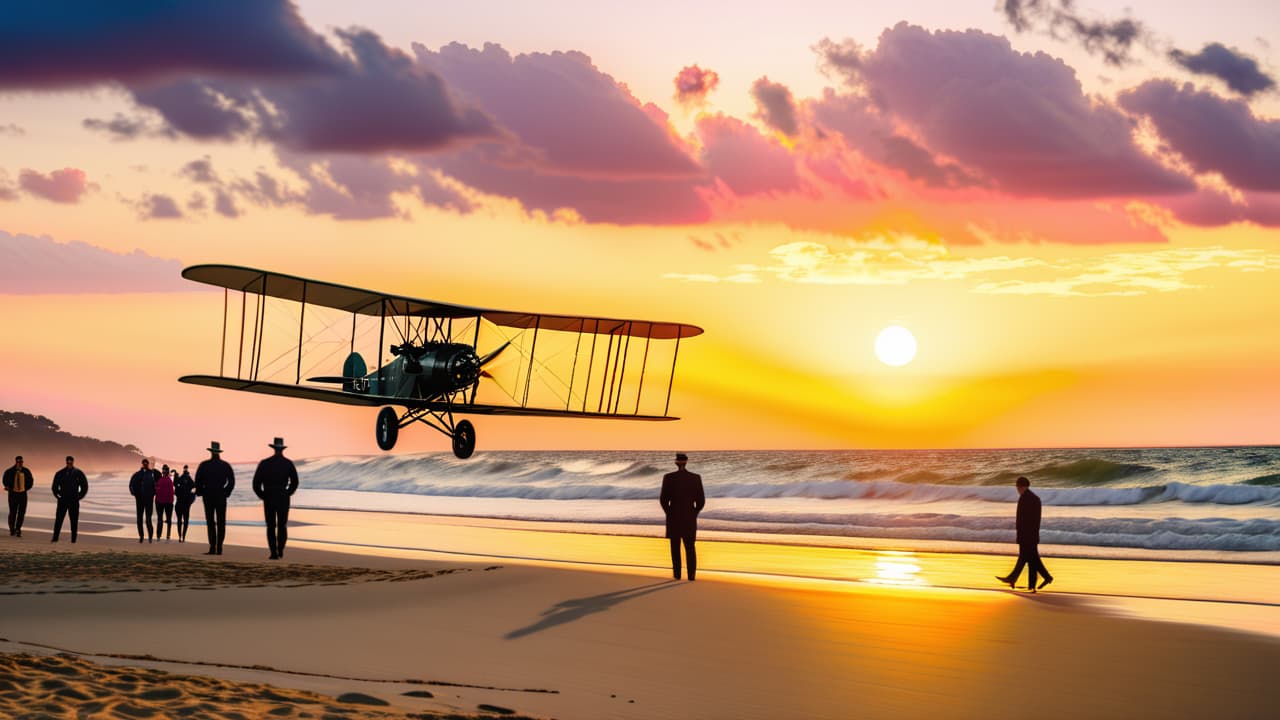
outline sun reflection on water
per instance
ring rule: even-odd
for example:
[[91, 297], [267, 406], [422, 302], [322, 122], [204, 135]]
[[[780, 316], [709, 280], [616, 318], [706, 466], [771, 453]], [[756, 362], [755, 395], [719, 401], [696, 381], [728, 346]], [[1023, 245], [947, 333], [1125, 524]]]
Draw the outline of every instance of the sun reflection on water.
[[911, 585], [922, 586], [928, 583], [920, 576], [921, 568], [917, 562], [914, 553], [903, 551], [879, 551], [875, 564], [875, 576], [867, 579], [866, 582], [895, 585]]

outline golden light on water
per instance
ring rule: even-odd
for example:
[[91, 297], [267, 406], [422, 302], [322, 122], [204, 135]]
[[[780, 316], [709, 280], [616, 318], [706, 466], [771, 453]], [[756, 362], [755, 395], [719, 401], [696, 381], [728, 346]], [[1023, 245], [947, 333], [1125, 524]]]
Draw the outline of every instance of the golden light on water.
[[926, 585], [924, 578], [920, 575], [921, 569], [914, 554], [910, 552], [900, 551], [880, 551], [874, 565], [875, 577], [867, 578], [867, 582], [894, 585]]

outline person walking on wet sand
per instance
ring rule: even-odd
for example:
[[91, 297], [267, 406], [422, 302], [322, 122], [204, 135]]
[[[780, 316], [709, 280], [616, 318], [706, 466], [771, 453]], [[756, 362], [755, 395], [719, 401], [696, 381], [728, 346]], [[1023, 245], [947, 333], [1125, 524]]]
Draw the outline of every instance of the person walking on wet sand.
[[28, 494], [33, 485], [33, 477], [31, 472], [24, 464], [23, 456], [16, 456], [14, 465], [3, 472], [3, 487], [8, 493], [8, 505], [9, 509], [8, 522], [10, 536], [21, 537], [21, 530], [27, 506]]
[[1042, 510], [1041, 502], [1038, 496], [1029, 490], [1030, 482], [1026, 477], [1017, 477], [1016, 486], [1019, 497], [1016, 514], [1016, 540], [1019, 546], [1019, 555], [1013, 571], [1006, 577], [997, 576], [997, 580], [1014, 588], [1025, 564], [1028, 569], [1028, 591], [1037, 592], [1037, 574], [1042, 575], [1043, 579], [1038, 587], [1042, 589], [1052, 582], [1053, 578], [1043, 563], [1038, 552], [1039, 534]]
[[205, 512], [210, 548], [206, 555], [221, 555], [225, 532], [227, 500], [235, 487], [234, 473], [230, 465], [221, 459], [220, 442], [212, 441], [208, 450], [211, 454], [210, 459], [204, 461], [198, 466], [195, 478], [196, 494], [202, 497]]
[[188, 470], [188, 466], [184, 465], [182, 474], [174, 481], [175, 503], [175, 512], [177, 519], [179, 538], [180, 543], [184, 542], [189, 525], [190, 510], [195, 498], [195, 483]]
[[163, 466], [161, 476], [157, 479], [155, 495], [156, 519], [156, 538], [160, 537], [162, 524], [165, 526], [165, 539], [171, 539], [175, 496], [174, 480], [167, 464]]
[[679, 452], [675, 457], [677, 471], [664, 475], [660, 497], [660, 503], [666, 515], [666, 536], [670, 542], [673, 575], [676, 580], [681, 578], [681, 564], [680, 545], [684, 545], [689, 580], [694, 582], [696, 574], [696, 551], [695, 546], [698, 514], [705, 505], [705, 496], [700, 475], [686, 471], [687, 455]]
[[69, 455], [66, 459], [65, 467], [55, 474], [51, 486], [52, 493], [57, 500], [55, 519], [51, 542], [58, 542], [63, 522], [65, 516], [69, 516], [71, 542], [75, 543], [77, 539], [79, 503], [87, 494], [88, 487], [86, 475], [74, 465], [74, 458]]
[[297, 472], [293, 463], [282, 454], [286, 447], [278, 436], [269, 447], [274, 448], [274, 454], [260, 462], [254, 474], [253, 483], [254, 493], [263, 501], [267, 538], [270, 554], [269, 559], [282, 559], [287, 538], [287, 523], [291, 496], [297, 490], [299, 482]]
[[148, 459], [144, 458], [141, 462], [141, 469], [134, 473], [130, 479], [129, 488], [130, 494], [135, 498], [137, 530], [139, 537], [139, 543], [143, 543], [144, 514], [145, 516], [146, 538], [150, 543], [153, 536], [152, 514], [156, 490], [156, 480], [157, 476], [151, 468]]

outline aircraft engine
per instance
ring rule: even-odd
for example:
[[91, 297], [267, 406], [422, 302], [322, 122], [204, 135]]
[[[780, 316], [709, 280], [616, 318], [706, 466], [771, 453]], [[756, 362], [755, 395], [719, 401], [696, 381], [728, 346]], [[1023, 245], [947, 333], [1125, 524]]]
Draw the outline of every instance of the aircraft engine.
[[404, 373], [418, 376], [418, 385], [424, 397], [464, 389], [474, 384], [480, 376], [481, 361], [473, 348], [465, 344], [447, 343], [430, 343], [421, 347], [406, 345], [392, 346], [392, 353], [402, 357]]

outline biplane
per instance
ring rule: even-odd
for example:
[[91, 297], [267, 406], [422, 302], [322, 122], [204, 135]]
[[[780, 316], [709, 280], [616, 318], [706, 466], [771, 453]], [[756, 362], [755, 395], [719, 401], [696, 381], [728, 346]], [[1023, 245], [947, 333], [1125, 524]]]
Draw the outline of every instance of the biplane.
[[[419, 421], [450, 437], [455, 456], [466, 459], [475, 451], [475, 425], [457, 415], [498, 415], [663, 421], [679, 419], [668, 415], [680, 340], [702, 334], [702, 328], [680, 323], [515, 312], [464, 306], [383, 293], [262, 270], [228, 265], [195, 265], [181, 271], [184, 278], [224, 289], [221, 348], [218, 375], [187, 375], [178, 379], [185, 383], [356, 406], [381, 407], [375, 422], [375, 440], [382, 451], [394, 448], [400, 429]], [[331, 374], [345, 349], [340, 375]], [[238, 336], [232, 326], [239, 311]]]

